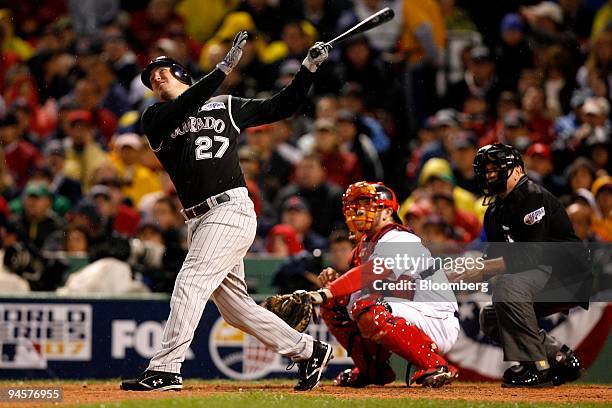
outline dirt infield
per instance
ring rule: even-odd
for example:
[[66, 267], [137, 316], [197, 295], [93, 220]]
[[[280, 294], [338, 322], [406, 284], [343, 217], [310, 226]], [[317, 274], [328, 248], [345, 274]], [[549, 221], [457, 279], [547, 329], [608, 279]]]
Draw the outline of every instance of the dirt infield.
[[[347, 389], [334, 387], [327, 381], [307, 395], [331, 396], [339, 398], [389, 399], [398, 398], [425, 398], [429, 400], [458, 400], [513, 403], [518, 402], [549, 402], [562, 403], [571, 402], [594, 403], [612, 403], [612, 387], [604, 385], [573, 385], [544, 389], [512, 389], [502, 388], [496, 383], [457, 383], [441, 389], [424, 389], [420, 387], [408, 388], [399, 384], [382, 387], [369, 387], [361, 389]], [[74, 382], [63, 384], [64, 398], [62, 404], [29, 404], [20, 403], [18, 407], [63, 406], [88, 403], [103, 403], [118, 402], [133, 399], [156, 399], [180, 397], [202, 397], [240, 392], [286, 394], [305, 394], [293, 392], [290, 382], [247, 382], [243, 383], [233, 382], [209, 382], [187, 381], [183, 392], [151, 392], [143, 393], [122, 391], [118, 389], [118, 382]], [[40, 384], [32, 382], [27, 386], [49, 386], [49, 383]], [[10, 406], [0, 402], [0, 407]]]

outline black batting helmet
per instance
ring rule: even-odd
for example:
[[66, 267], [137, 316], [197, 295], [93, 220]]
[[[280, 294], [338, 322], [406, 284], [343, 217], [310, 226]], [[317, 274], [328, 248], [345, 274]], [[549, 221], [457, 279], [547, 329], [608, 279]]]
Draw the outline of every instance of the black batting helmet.
[[[502, 144], [492, 144], [481, 147], [478, 151], [473, 162], [473, 168], [476, 180], [485, 195], [485, 199], [505, 192], [508, 178], [515, 167], [520, 167], [524, 169], [524, 163], [520, 153], [513, 146]], [[491, 177], [486, 177], [489, 172], [495, 172], [497, 176]]]
[[172, 58], [165, 56], [159, 56], [151, 61], [143, 71], [141, 74], [141, 80], [144, 85], [150, 89], [152, 89], [150, 78], [152, 72], [155, 68], [164, 66], [165, 67], [170, 67], [172, 75], [178, 80], [188, 85], [192, 85], [192, 78], [183, 65], [182, 65]]

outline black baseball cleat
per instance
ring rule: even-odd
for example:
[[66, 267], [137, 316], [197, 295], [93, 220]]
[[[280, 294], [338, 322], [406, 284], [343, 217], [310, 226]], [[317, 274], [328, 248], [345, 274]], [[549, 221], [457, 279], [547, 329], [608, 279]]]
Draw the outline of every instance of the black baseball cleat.
[[504, 372], [503, 378], [502, 387], [517, 387], [536, 388], [551, 387], [553, 386], [550, 369], [542, 370], [537, 370], [534, 364], [527, 364], [521, 363], [521, 364], [511, 367]]
[[551, 361], [551, 377], [554, 385], [561, 385], [567, 382], [573, 382], [582, 376], [586, 371], [583, 367], [580, 360], [568, 346], [564, 345], [557, 353], [554, 360]]
[[180, 391], [182, 388], [182, 378], [180, 374], [149, 370], [146, 370], [140, 377], [133, 379], [123, 380], [120, 387], [122, 390], [131, 391]]
[[298, 366], [298, 372], [299, 378], [298, 383], [294, 386], [294, 390], [299, 391], [306, 391], [315, 387], [319, 382], [321, 377], [327, 366], [329, 361], [332, 357], [332, 347], [328, 344], [315, 340], [313, 346], [313, 352], [311, 357], [305, 360], [296, 362]]

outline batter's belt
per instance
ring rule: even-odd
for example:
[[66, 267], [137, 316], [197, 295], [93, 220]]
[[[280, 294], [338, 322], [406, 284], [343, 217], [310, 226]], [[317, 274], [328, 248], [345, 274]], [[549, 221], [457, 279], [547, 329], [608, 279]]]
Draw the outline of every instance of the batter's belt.
[[203, 215], [209, 211], [214, 206], [222, 203], [230, 201], [230, 197], [227, 193], [223, 193], [216, 196], [210, 197], [204, 201], [194, 206], [181, 210], [181, 213], [186, 220], [189, 220]]

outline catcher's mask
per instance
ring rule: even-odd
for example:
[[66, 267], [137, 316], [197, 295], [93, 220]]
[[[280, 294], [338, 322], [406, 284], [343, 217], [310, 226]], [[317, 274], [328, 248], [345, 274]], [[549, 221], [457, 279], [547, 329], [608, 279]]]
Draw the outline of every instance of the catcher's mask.
[[355, 234], [367, 232], [371, 230], [377, 213], [386, 208], [393, 209], [393, 220], [401, 224], [401, 220], [397, 214], [399, 207], [395, 194], [392, 190], [381, 183], [373, 183], [362, 181], [353, 184], [348, 187], [342, 198], [343, 208], [343, 213], [349, 230]]
[[185, 67], [172, 58], [165, 56], [159, 56], [151, 61], [143, 71], [141, 74], [141, 80], [144, 85], [150, 89], [152, 89], [150, 77], [153, 70], [158, 67], [169, 67], [172, 74], [176, 79], [188, 85], [192, 85], [192, 78]]
[[489, 205], [495, 196], [504, 193], [507, 188], [507, 180], [515, 167], [520, 167], [524, 170], [524, 163], [520, 153], [513, 147], [509, 145], [499, 144], [492, 144], [481, 147], [478, 151], [474, 159], [473, 168], [476, 180], [484, 195], [483, 205]]

